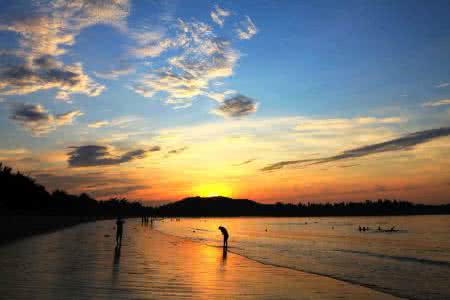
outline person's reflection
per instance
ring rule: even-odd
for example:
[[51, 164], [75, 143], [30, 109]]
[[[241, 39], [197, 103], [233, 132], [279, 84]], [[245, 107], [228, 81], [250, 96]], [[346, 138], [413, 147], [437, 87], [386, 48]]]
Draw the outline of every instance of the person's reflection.
[[112, 284], [114, 287], [117, 283], [119, 272], [119, 266], [120, 260], [121, 248], [120, 246], [116, 246], [114, 250], [114, 255], [112, 271]]
[[222, 260], [224, 266], [226, 264], [227, 256], [227, 248], [225, 247], [223, 247], [223, 251]]
[[114, 265], [118, 265], [120, 261], [121, 247], [122, 246], [117, 246], [115, 247], [114, 256], [114, 262], [113, 260]]

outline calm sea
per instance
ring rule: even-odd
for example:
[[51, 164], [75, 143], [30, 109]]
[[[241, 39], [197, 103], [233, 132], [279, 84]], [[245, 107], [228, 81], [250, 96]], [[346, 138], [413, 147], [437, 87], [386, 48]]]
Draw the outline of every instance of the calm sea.
[[[217, 226], [223, 225], [230, 231], [229, 250], [249, 258], [260, 262], [327, 276], [395, 295], [415, 299], [450, 299], [450, 216], [441, 216], [360, 217], [285, 218], [215, 218], [169, 219], [155, 223], [154, 227], [163, 232], [199, 241], [212, 246], [219, 246], [222, 238]], [[394, 226], [399, 231], [393, 232], [378, 231], [378, 227], [388, 229]], [[371, 228], [366, 232], [359, 232], [358, 225]]]

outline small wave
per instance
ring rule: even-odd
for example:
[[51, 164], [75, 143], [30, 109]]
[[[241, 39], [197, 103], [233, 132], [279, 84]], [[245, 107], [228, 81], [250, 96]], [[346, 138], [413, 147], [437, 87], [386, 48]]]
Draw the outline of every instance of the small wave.
[[401, 261], [405, 262], [412, 262], [425, 264], [437, 266], [441, 266], [450, 267], [450, 262], [440, 261], [421, 258], [412, 257], [400, 256], [394, 256], [376, 253], [361, 251], [354, 250], [340, 249], [334, 249], [334, 251], [346, 253], [350, 253], [364, 255], [368, 256], [381, 258]]
[[214, 232], [211, 230], [203, 229], [199, 228], [190, 228], [193, 230], [207, 232]]
[[317, 272], [296, 266], [292, 266], [281, 264], [276, 263], [269, 261], [262, 257], [249, 256], [243, 253], [237, 251], [229, 250], [229, 252], [243, 257], [250, 260], [260, 263], [264, 265], [296, 271], [302, 272], [318, 276], [321, 276], [344, 282], [350, 284], [367, 288], [390, 295], [404, 299], [417, 300], [421, 300], [421, 298], [417, 298], [409, 297], [403, 294], [384, 287], [373, 284], [364, 283], [332, 274], [327, 273]]
[[267, 225], [273, 225], [282, 226], [299, 225], [306, 225], [316, 223], [318, 222], [308, 222], [310, 223], [306, 222], [273, 222], [271, 223], [267, 223]]

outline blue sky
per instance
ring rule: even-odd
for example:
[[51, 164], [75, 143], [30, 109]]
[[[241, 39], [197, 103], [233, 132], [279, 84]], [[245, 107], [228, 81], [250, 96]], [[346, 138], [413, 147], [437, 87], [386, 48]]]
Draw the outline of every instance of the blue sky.
[[[197, 192], [217, 189], [224, 193], [270, 201], [281, 198], [291, 202], [306, 198], [320, 201], [341, 199], [343, 194], [353, 199], [362, 199], [373, 195], [411, 198], [415, 201], [432, 201], [410, 191], [429, 185], [437, 202], [448, 200], [449, 172], [439, 168], [428, 170], [425, 164], [438, 162], [442, 167], [450, 162], [445, 156], [449, 143], [447, 131], [439, 131], [438, 137], [429, 140], [427, 136], [417, 144], [383, 152], [381, 161], [394, 160], [402, 170], [422, 169], [425, 177], [410, 178], [410, 182], [396, 178], [383, 179], [378, 170], [382, 166], [369, 159], [375, 152], [351, 160], [368, 160], [359, 170], [336, 168], [333, 179], [323, 175], [317, 166], [302, 170], [296, 167], [276, 171], [276, 177], [263, 192], [240, 186], [234, 182], [254, 178], [266, 183], [270, 176], [260, 171], [273, 163], [302, 160], [307, 156], [331, 157], [352, 149], [399, 139], [411, 133], [448, 128], [450, 95], [450, 26], [448, 1], [225, 1], [220, 2], [200, 1], [55, 0], [51, 1], [0, 1], [0, 159], [42, 180], [51, 190], [62, 176], [75, 176], [81, 183], [66, 187], [73, 192], [85, 191], [88, 181], [112, 182], [138, 167], [121, 186], [121, 194], [137, 200], [171, 200]], [[346, 185], [348, 178], [362, 176], [376, 178], [363, 183], [364, 191], [356, 192]], [[343, 187], [324, 196], [321, 181], [327, 179]], [[393, 158], [401, 153], [409, 156], [409, 165]], [[107, 190], [91, 189], [93, 195], [112, 196]], [[304, 178], [305, 172], [312, 172], [310, 181], [296, 183], [295, 178]], [[252, 162], [238, 168], [229, 168], [239, 160]], [[100, 180], [91, 174], [100, 171], [107, 175]], [[70, 163], [74, 155], [80, 158], [78, 166]], [[180, 169], [193, 179], [181, 178], [178, 173]], [[147, 177], [155, 172], [159, 174], [155, 182]], [[205, 171], [197, 170], [206, 161]], [[313, 189], [316, 193], [308, 194], [304, 189]], [[207, 172], [218, 169], [214, 176]]]

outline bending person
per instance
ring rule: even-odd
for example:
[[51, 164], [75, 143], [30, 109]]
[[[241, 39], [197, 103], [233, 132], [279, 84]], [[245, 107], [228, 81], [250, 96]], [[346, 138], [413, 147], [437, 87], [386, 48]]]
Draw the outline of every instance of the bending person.
[[228, 232], [226, 228], [222, 226], [219, 226], [218, 228], [221, 232], [224, 238], [223, 243], [223, 247], [226, 248], [227, 248], [228, 244], [228, 240], [229, 236]]

